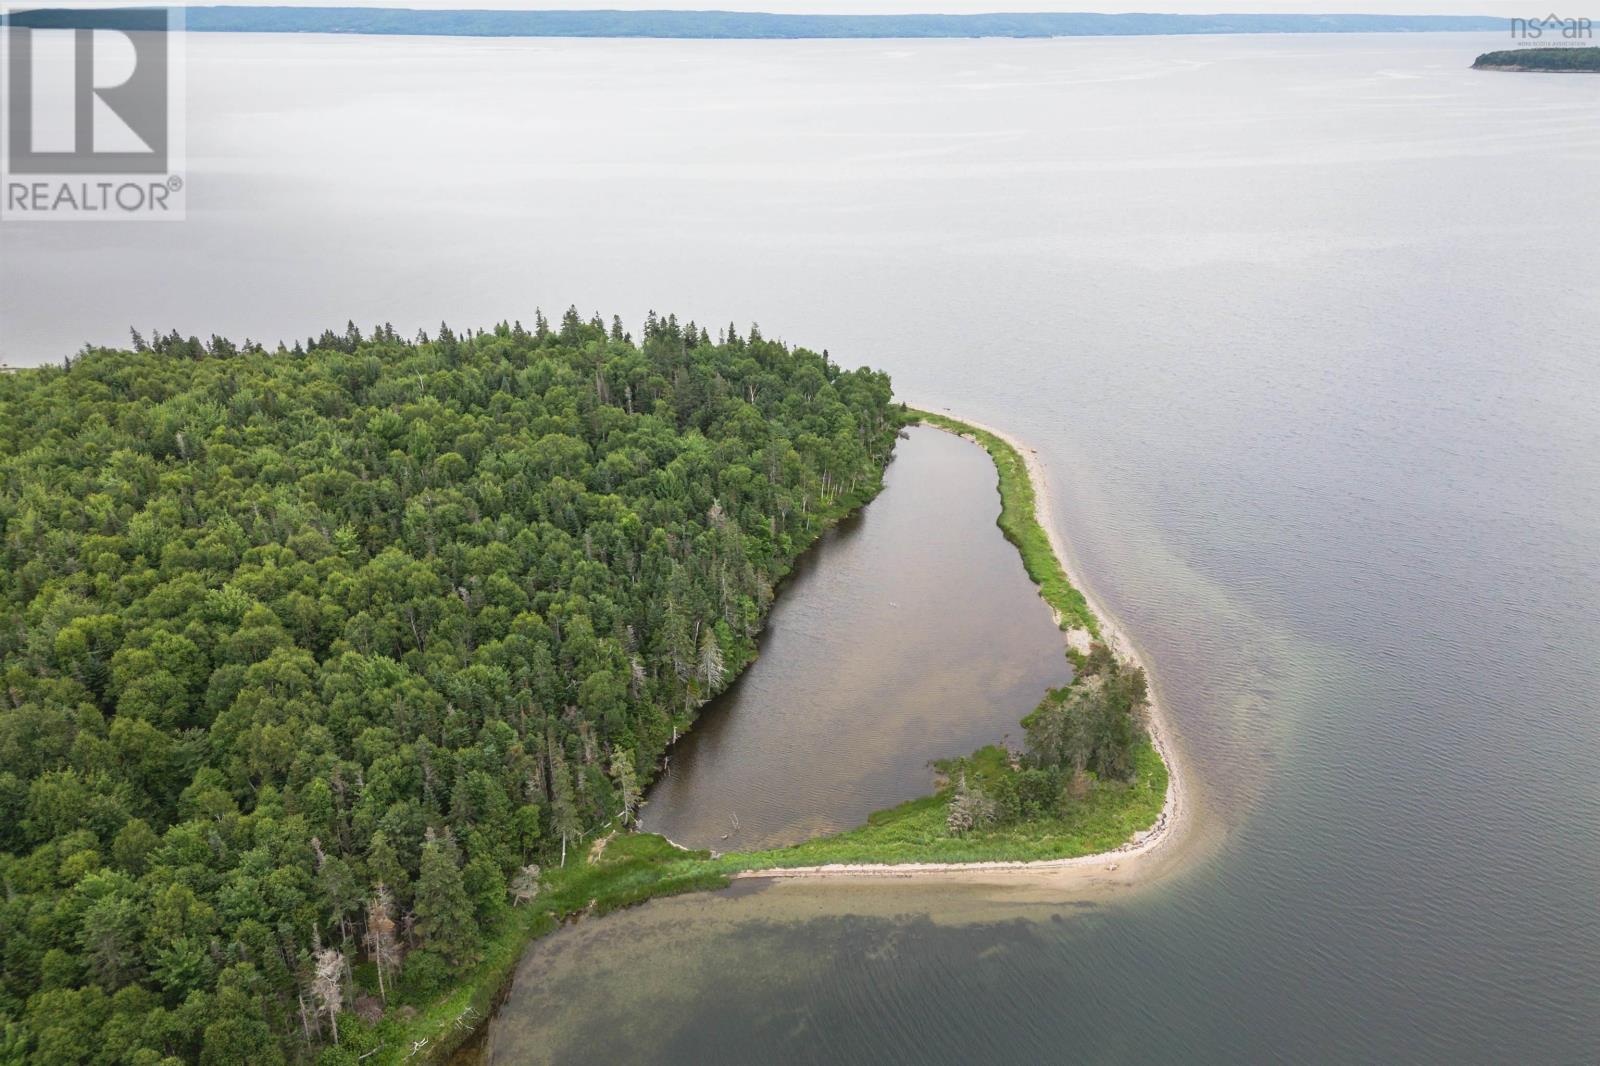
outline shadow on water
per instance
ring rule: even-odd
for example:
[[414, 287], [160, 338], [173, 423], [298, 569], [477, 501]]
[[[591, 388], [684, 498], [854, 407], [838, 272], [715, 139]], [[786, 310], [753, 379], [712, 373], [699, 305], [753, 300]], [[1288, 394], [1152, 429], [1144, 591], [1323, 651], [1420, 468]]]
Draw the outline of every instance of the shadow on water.
[[[797, 586], [803, 586], [818, 571], [828, 565], [827, 560], [832, 553], [849, 550], [850, 542], [862, 533], [867, 507], [846, 516], [825, 532], [811, 548], [801, 555], [775, 588], [776, 606], [765, 630], [758, 640], [758, 656], [765, 656], [772, 628]], [[658, 785], [672, 775], [674, 762], [681, 776], [685, 761], [693, 759], [692, 751], [700, 742], [695, 738], [727, 729], [726, 716], [738, 713], [742, 703], [759, 698], [743, 694], [753, 672], [762, 660], [758, 660], [738, 675], [725, 690], [701, 709], [691, 732], [685, 733], [671, 749], [667, 767], [658, 779]], [[665, 790], [654, 786], [647, 795], [647, 805], [641, 815], [646, 819], [664, 816], [659, 802]], [[647, 827], [652, 832], [660, 831], [653, 824]], [[657, 809], [652, 812], [648, 804], [655, 804]]]

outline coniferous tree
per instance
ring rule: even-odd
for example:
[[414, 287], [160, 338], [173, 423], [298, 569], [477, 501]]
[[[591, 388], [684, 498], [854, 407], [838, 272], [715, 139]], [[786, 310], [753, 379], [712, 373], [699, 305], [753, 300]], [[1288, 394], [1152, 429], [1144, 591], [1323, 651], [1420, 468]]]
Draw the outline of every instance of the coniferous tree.
[[612, 752], [610, 771], [619, 791], [622, 807], [620, 814], [621, 823], [625, 826], [632, 820], [640, 798], [637, 780], [632, 755], [620, 748]]
[[713, 626], [704, 627], [700, 657], [700, 669], [707, 695], [712, 694], [721, 689], [724, 679], [724, 660], [721, 645]]
[[447, 836], [435, 837], [430, 830], [421, 854], [421, 863], [415, 897], [416, 929], [423, 946], [458, 966], [477, 961], [478, 930], [471, 903], [465, 890], [454, 843]]
[[409, 897], [409, 886], [410, 880], [386, 831], [380, 830], [373, 833], [366, 856], [366, 870], [368, 878], [374, 883], [388, 889], [391, 895], [403, 900]]
[[565, 760], [556, 749], [551, 751], [552, 822], [554, 830], [561, 842], [561, 866], [565, 865], [567, 848], [570, 840], [575, 838], [582, 832], [582, 823], [575, 803], [572, 776]]

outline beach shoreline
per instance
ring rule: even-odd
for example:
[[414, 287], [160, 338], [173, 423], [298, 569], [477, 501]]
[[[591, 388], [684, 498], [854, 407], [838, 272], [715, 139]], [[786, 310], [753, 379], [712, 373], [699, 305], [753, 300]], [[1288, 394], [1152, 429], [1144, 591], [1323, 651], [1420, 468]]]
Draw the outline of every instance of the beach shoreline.
[[[1189, 806], [1182, 771], [1173, 751], [1170, 728], [1158, 692], [1158, 684], [1130, 637], [1083, 582], [1055, 522], [1046, 472], [1034, 449], [1013, 435], [939, 407], [912, 405], [916, 409], [938, 413], [1002, 440], [1022, 458], [1034, 492], [1034, 519], [1045, 531], [1052, 551], [1071, 584], [1082, 594], [1098, 624], [1102, 640], [1120, 660], [1143, 670], [1149, 684], [1148, 729], [1153, 745], [1168, 769], [1168, 782], [1163, 807], [1154, 824], [1116, 848], [1094, 854], [1055, 859], [1017, 861], [933, 862], [837, 864], [747, 870], [728, 875], [733, 880], [868, 879], [924, 877], [970, 881], [986, 881], [1023, 876], [1058, 881], [1064, 877], [1117, 873], [1116, 881], [1127, 882], [1147, 871], [1152, 856], [1168, 850], [1186, 823]], [[974, 436], [925, 421], [929, 425], [982, 446]], [[1059, 625], [1060, 614], [1050, 606]]]

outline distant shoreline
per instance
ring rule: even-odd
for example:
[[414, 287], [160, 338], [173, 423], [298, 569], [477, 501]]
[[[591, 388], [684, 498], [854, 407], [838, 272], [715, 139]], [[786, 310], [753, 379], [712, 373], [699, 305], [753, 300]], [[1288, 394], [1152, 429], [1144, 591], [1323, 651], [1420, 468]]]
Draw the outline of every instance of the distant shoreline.
[[1558, 73], [1600, 73], [1600, 47], [1580, 47], [1559, 46], [1555, 47], [1515, 49], [1491, 52], [1480, 55], [1472, 65], [1475, 70]]
[[[693, 39], [718, 40], [1039, 38], [1101, 36], [1222, 35], [1277, 33], [1467, 32], [1507, 30], [1512, 20], [1489, 16], [1343, 14], [1193, 14], [1062, 12], [955, 14], [795, 14], [710, 10], [496, 10], [254, 6], [182, 7], [181, 27], [189, 32], [278, 33], [500, 37]], [[41, 7], [7, 16], [8, 24], [36, 28], [125, 28], [130, 8], [69, 9]]]

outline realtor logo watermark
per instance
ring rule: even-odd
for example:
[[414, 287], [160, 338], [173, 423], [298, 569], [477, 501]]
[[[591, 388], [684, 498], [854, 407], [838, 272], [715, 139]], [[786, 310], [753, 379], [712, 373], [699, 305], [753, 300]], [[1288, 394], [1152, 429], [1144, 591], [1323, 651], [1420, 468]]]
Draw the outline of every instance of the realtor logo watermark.
[[1577, 47], [1589, 44], [1593, 38], [1592, 19], [1582, 17], [1562, 18], [1552, 13], [1542, 18], [1531, 19], [1515, 18], [1511, 20], [1511, 35], [1522, 47]]
[[185, 212], [182, 9], [55, 10], [28, 17], [0, 3], [5, 23], [0, 59], [0, 92], [5, 93], [0, 115], [0, 221], [182, 220]]

